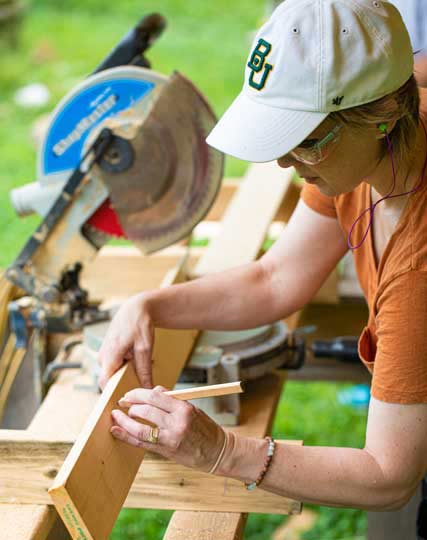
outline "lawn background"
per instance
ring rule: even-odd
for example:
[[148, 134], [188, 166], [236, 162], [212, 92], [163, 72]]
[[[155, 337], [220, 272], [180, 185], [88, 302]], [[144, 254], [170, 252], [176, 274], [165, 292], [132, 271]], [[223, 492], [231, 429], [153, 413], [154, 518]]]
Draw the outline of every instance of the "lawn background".
[[[262, 23], [270, 9], [267, 1], [218, 0], [214, 2], [199, 0], [179, 0], [147, 1], [125, 0], [107, 3], [97, 0], [27, 0], [27, 12], [20, 32], [18, 49], [13, 50], [0, 40], [0, 269], [9, 265], [40, 220], [35, 216], [19, 220], [9, 202], [9, 193], [12, 188], [35, 180], [36, 152], [31, 134], [35, 120], [53, 108], [57, 102], [92, 70], [140, 17], [154, 11], [162, 13], [168, 19], [168, 29], [147, 54], [156, 70], [169, 75], [175, 68], [193, 80], [208, 99], [219, 116], [224, 111], [241, 88], [244, 65], [254, 30]], [[345, 385], [318, 383], [288, 383], [281, 399], [273, 431], [276, 437], [303, 439], [306, 445], [331, 445], [359, 447], [363, 445], [366, 412], [338, 405], [337, 394]], [[359, 511], [313, 507], [320, 514], [314, 529], [304, 535], [304, 540], [363, 540], [366, 523], [365, 513]], [[156, 540], [162, 538], [171, 512], [123, 510], [112, 534], [112, 540]], [[49, 104], [43, 108], [24, 109], [14, 104], [13, 97], [17, 89], [33, 82], [45, 83], [52, 94]], [[254, 514], [249, 517], [245, 535], [246, 540], [268, 540], [276, 527], [287, 518]], [[226, 176], [241, 176], [248, 165], [235, 159], [226, 159]]]

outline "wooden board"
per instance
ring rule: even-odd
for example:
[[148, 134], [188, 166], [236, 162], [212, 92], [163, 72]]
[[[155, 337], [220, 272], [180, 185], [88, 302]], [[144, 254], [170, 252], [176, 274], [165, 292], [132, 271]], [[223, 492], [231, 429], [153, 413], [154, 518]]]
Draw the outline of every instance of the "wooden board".
[[26, 353], [26, 349], [19, 349], [15, 348], [15, 337], [10, 335], [3, 354], [0, 359], [0, 374], [2, 378], [0, 380], [0, 421], [1, 421], [9, 394], [18, 372]]
[[12, 299], [14, 286], [8, 281], [6, 279], [3, 274], [0, 273], [0, 351], [4, 340], [4, 336], [6, 331], [8, 318], [8, 302]]
[[107, 299], [111, 297], [113, 290], [114, 297], [125, 298], [142, 291], [159, 287], [167, 271], [176, 266], [185, 254], [189, 253], [188, 266], [194, 265], [202, 253], [204, 249], [192, 248], [190, 252], [185, 246], [175, 245], [149, 256], [145, 256], [134, 246], [108, 246], [102, 248], [95, 259], [83, 269], [81, 282], [83, 287], [89, 290], [91, 298]]
[[[143, 451], [117, 440], [111, 435], [109, 430], [112, 425], [111, 413], [118, 401], [127, 391], [140, 386], [132, 363], [127, 363], [109, 381], [97, 404], [61, 468], [49, 492], [55, 506], [70, 534], [74, 540], [107, 540], [125, 500], [143, 458]], [[161, 384], [169, 388], [173, 388], [194, 346], [198, 333], [194, 330], [156, 330], [155, 347], [153, 353], [153, 384]], [[184, 259], [178, 267], [164, 279], [163, 286], [167, 286], [184, 280], [180, 270], [185, 264]]]
[[[220, 191], [214, 204], [208, 214], [204, 219], [204, 221], [220, 221], [223, 217], [231, 201], [240, 187], [242, 182], [242, 178], [225, 178], [221, 186]], [[292, 214], [294, 208], [298, 202], [300, 190], [301, 189], [299, 185], [293, 182], [289, 187], [286, 196], [282, 201], [273, 218], [273, 221], [280, 221], [287, 222]], [[292, 169], [292, 175], [296, 174], [295, 173], [294, 169]], [[261, 167], [265, 167], [263, 164]]]
[[[251, 512], [281, 514], [291, 514], [300, 512], [300, 503], [260, 489], [252, 493], [247, 491], [242, 482], [235, 480], [211, 475], [188, 468], [154, 454], [146, 453], [145, 457], [123, 506], [127, 508], [142, 508], [246, 513]], [[0, 473], [3, 479], [0, 488], [0, 503], [50, 504], [47, 491], [57, 470], [62, 466], [63, 462], [73, 443], [69, 442], [31, 439], [25, 433], [3, 430], [0, 441]], [[301, 444], [300, 441], [277, 441], [278, 444]], [[121, 476], [118, 483], [123, 481]], [[26, 474], [22, 475], [24, 469]]]
[[239, 513], [199, 512], [175, 512], [169, 523], [163, 540], [238, 540], [242, 538], [248, 515]]
[[195, 277], [220, 271], [248, 263], [256, 259], [265, 239], [268, 228], [281, 204], [290, 185], [294, 173], [292, 169], [281, 170], [275, 162], [251, 165], [241, 186], [234, 196], [230, 205], [225, 213], [222, 223], [221, 231], [210, 243], [203, 257], [196, 266], [193, 273]]
[[1, 540], [45, 540], [51, 529], [57, 519], [57, 514], [53, 507], [32, 505], [9, 505], [1, 504], [0, 510]]
[[141, 450], [115, 440], [108, 430], [112, 427], [111, 411], [117, 407], [117, 402], [127, 391], [138, 386], [138, 380], [132, 364], [128, 363], [111, 378], [78, 438], [60, 469], [49, 492], [57, 510], [72, 537], [76, 540], [106, 540], [112, 529], [143, 457]]

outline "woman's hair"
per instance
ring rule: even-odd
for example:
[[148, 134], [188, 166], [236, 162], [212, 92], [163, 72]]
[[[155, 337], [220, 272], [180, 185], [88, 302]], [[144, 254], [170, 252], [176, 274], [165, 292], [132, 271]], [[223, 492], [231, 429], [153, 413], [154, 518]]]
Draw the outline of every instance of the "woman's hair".
[[[343, 110], [330, 113], [329, 117], [340, 124], [362, 129], [370, 126], [377, 127], [382, 123], [390, 123], [397, 119], [397, 123], [389, 135], [393, 148], [393, 155], [397, 166], [406, 162], [410, 157], [414, 146], [419, 119], [419, 98], [418, 87], [413, 74], [408, 81], [397, 90], [381, 98], [369, 103]], [[387, 140], [383, 138], [384, 144], [382, 158], [387, 152]]]

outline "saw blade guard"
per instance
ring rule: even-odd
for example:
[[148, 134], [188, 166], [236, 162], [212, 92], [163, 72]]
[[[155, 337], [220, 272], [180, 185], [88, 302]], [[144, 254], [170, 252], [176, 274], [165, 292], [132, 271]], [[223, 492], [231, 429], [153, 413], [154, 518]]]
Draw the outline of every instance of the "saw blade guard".
[[115, 133], [127, 137], [132, 147], [133, 158], [132, 165], [124, 172], [117, 174], [100, 162], [96, 172], [108, 188], [111, 205], [126, 235], [145, 254], [159, 250], [189, 235], [196, 224], [206, 215], [218, 192], [223, 174], [223, 154], [208, 146], [205, 139], [215, 124], [216, 118], [205, 99], [189, 80], [175, 72], [161, 88], [149, 112], [134, 135], [130, 137], [127, 132], [120, 133], [121, 114], [105, 124]]
[[167, 77], [149, 69], [130, 66], [121, 66], [102, 71], [86, 78], [62, 99], [53, 111], [49, 125], [39, 150], [37, 161], [37, 176], [40, 183], [46, 185], [65, 179], [78, 165], [83, 155], [89, 139], [94, 137], [94, 132], [98, 133], [107, 119], [131, 110], [143, 118], [150, 109], [153, 101], [163, 85], [168, 81]]

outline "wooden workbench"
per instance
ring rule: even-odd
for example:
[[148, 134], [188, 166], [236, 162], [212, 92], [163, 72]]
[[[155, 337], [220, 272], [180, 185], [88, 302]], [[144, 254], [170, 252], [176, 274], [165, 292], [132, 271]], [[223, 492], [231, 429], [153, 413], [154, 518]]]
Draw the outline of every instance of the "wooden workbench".
[[[201, 259], [201, 264], [194, 266], [196, 275], [220, 270], [230, 262], [234, 265], [247, 263], [259, 253], [270, 223], [274, 219], [286, 220], [291, 214], [298, 197], [298, 191], [291, 182], [291, 174], [280, 171], [274, 163], [253, 167], [249, 170], [243, 190], [240, 183], [226, 184], [208, 218], [213, 219], [223, 217], [221, 231]], [[144, 259], [134, 248], [106, 248], [85, 271], [82, 279], [83, 285], [89, 289], [92, 298], [111, 298], [113, 290], [115, 297], [122, 298], [146, 288], [158, 287], [166, 270], [173, 268], [182, 257], [184, 246], [176, 246], [157, 255]], [[75, 385], [79, 376], [76, 372], [64, 372], [59, 377], [28, 427], [28, 433], [51, 435], [74, 439], [79, 432], [97, 397], [94, 393], [75, 390]], [[0, 507], [0, 523], [5, 525], [2, 529], [2, 540], [61, 540], [68, 537], [51, 505], [16, 505], [2, 503]], [[168, 540], [196, 538], [217, 539], [219, 529], [223, 540], [241, 538], [247, 515], [227, 512], [197, 512], [197, 520], [193, 512], [174, 512], [166, 534]], [[243, 433], [261, 437], [269, 431], [274, 417], [275, 408], [282, 389], [283, 377], [277, 375], [270, 380], [263, 392], [250, 395], [243, 400], [242, 423], [237, 429]], [[200, 253], [196, 250], [191, 250], [189, 265], [198, 260]], [[257, 209], [262, 209], [254, 219], [253, 205], [256, 201]], [[123, 279], [123, 269], [126, 269], [126, 280]], [[296, 324], [296, 315], [289, 324]], [[233, 241], [232, 234], [237, 234], [238, 238]], [[51, 469], [47, 474], [55, 475]]]

